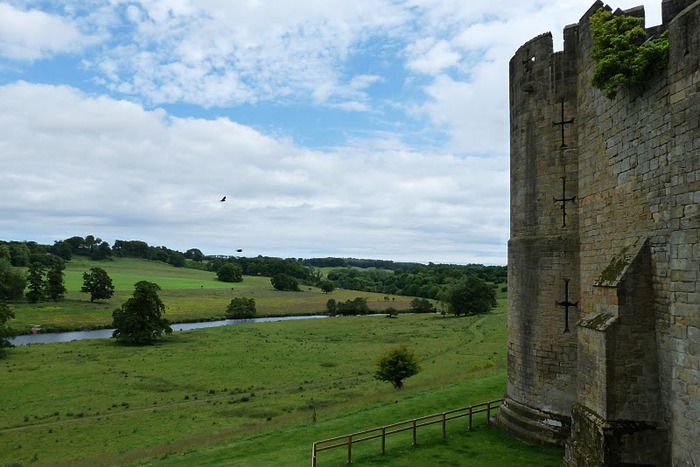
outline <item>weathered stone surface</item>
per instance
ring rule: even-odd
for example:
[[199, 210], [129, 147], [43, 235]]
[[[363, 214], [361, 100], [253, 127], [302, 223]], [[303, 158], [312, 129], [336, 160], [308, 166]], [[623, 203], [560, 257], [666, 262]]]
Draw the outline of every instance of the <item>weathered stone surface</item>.
[[[692, 465], [700, 460], [700, 155], [700, 1], [663, 0], [663, 24], [647, 30], [652, 35], [669, 30], [670, 58], [666, 71], [650, 79], [642, 89], [620, 91], [613, 101], [589, 84], [595, 64], [591, 57], [590, 15], [605, 5], [597, 1], [578, 23], [564, 29], [564, 51], [553, 53], [551, 34], [543, 34], [522, 45], [510, 62], [511, 162], [511, 239], [509, 243], [509, 313], [508, 384], [503, 425], [527, 439], [529, 430], [512, 428], [530, 425], [533, 439], [549, 438], [552, 443], [569, 436], [566, 461], [572, 465], [616, 465], [623, 464]], [[564, 422], [543, 430], [541, 414]], [[626, 12], [643, 18], [643, 8]]]

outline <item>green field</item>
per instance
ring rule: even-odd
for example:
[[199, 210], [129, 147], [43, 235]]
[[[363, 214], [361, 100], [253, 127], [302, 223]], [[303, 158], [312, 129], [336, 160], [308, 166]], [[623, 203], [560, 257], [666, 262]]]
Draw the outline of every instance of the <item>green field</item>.
[[[317, 288], [302, 286], [302, 292], [280, 292], [273, 288], [268, 277], [245, 276], [242, 283], [227, 283], [216, 280], [216, 275], [212, 272], [177, 267], [149, 260], [125, 258], [112, 261], [96, 262], [79, 258], [67, 263], [65, 273], [66, 299], [58, 302], [44, 302], [36, 304], [20, 303], [12, 305], [17, 318], [10, 323], [11, 327], [21, 334], [40, 327], [42, 332], [61, 330], [73, 330], [110, 327], [112, 320], [111, 312], [132, 296], [134, 283], [145, 280], [158, 284], [162, 290], [159, 295], [166, 306], [165, 318], [173, 322], [186, 322], [219, 319], [223, 318], [227, 307], [233, 297], [242, 296], [255, 298], [259, 316], [311, 315], [325, 312], [327, 299], [332, 298], [338, 301], [345, 301], [359, 296], [367, 298], [369, 307], [380, 312], [390, 306], [407, 311], [412, 297], [394, 296], [348, 290], [337, 290], [328, 296]], [[111, 278], [115, 287], [115, 294], [112, 299], [91, 303], [89, 294], [80, 292], [84, 272], [95, 266], [105, 269]]]
[[[499, 398], [505, 393], [506, 327], [505, 300], [500, 300], [498, 308], [486, 315], [459, 318], [436, 315], [402, 315], [396, 319], [381, 317], [345, 317], [240, 325], [175, 333], [157, 346], [127, 347], [108, 340], [25, 346], [8, 350], [0, 363], [0, 465], [234, 465], [239, 466], [310, 465], [312, 442], [322, 439]], [[562, 450], [528, 445], [510, 438], [496, 428], [486, 426], [482, 416], [470, 433], [464, 418], [448, 423], [448, 438], [442, 439], [437, 425], [419, 430], [417, 447], [412, 447], [409, 434], [388, 439], [386, 456], [380, 456], [378, 440], [353, 447], [354, 465], [504, 465], [560, 466]], [[211, 273], [173, 268], [169, 277], [158, 264], [151, 272], [140, 261], [137, 275], [126, 261], [117, 261], [109, 272], [117, 285], [146, 278], [162, 285], [166, 306], [180, 297], [184, 303], [202, 301], [226, 305], [232, 293], [242, 293], [246, 286], [259, 302], [284, 303], [284, 297], [315, 297], [324, 305], [328, 297], [316, 290], [280, 295], [265, 284], [256, 289], [252, 283], [265, 278], [248, 278], [232, 287], [214, 281]], [[389, 346], [407, 341], [421, 358], [422, 372], [406, 381], [401, 391], [372, 377], [374, 359]], [[94, 314], [107, 313], [120, 301], [113, 298], [107, 311], [89, 308], [89, 299], [77, 297], [88, 304], [83, 311], [50, 311], [71, 315], [71, 324]], [[319, 453], [319, 466], [346, 465], [345, 449]], [[195, 298], [187, 297], [188, 291], [209, 290]], [[40, 318], [43, 312], [27, 310]]]

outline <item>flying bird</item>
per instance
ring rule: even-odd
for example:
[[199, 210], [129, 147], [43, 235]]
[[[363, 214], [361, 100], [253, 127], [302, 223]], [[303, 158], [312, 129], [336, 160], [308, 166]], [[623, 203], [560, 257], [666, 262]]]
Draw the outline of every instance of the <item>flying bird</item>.
[[219, 201], [221, 202], [225, 202], [226, 200], [226, 196], [222, 196], [224, 197]]

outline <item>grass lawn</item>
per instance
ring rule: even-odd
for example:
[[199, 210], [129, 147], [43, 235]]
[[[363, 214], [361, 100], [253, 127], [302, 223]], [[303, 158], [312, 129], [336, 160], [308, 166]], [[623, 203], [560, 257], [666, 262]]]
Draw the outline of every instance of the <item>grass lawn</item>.
[[[255, 298], [259, 316], [309, 315], [325, 312], [327, 300], [345, 301], [359, 296], [367, 298], [371, 309], [381, 311], [390, 306], [406, 311], [413, 297], [393, 296], [347, 290], [337, 290], [330, 294], [324, 294], [319, 288], [302, 286], [302, 292], [283, 292], [275, 290], [267, 277], [245, 276], [242, 283], [226, 283], [218, 281], [212, 272], [177, 267], [153, 261], [129, 258], [116, 259], [112, 261], [96, 262], [80, 257], [67, 263], [65, 273], [66, 299], [58, 302], [24, 303], [11, 304], [17, 318], [9, 323], [11, 327], [21, 333], [26, 333], [39, 326], [43, 332], [110, 327], [112, 320], [111, 312], [132, 296], [134, 283], [145, 280], [158, 284], [161, 288], [159, 295], [166, 306], [166, 318], [172, 322], [200, 321], [223, 318], [227, 307], [233, 297], [242, 296]], [[83, 282], [82, 274], [93, 267], [100, 267], [107, 271], [115, 287], [115, 294], [111, 299], [91, 303], [89, 294], [79, 292]]]
[[[309, 465], [313, 441], [502, 397], [505, 389], [505, 305], [502, 300], [498, 309], [487, 315], [459, 318], [430, 315], [403, 315], [396, 320], [382, 317], [358, 317], [252, 324], [178, 332], [157, 346], [129, 347], [105, 340], [26, 346], [10, 349], [0, 361], [0, 465], [92, 464], [109, 465]], [[355, 446], [354, 463], [361, 465], [561, 465], [562, 450], [525, 445], [482, 423], [469, 433], [464, 418], [448, 423], [448, 439], [441, 439], [438, 428], [419, 431], [417, 448], [412, 448], [408, 437], [389, 438], [386, 457], [380, 456], [378, 443]], [[407, 341], [421, 358], [422, 372], [408, 380], [400, 392], [372, 377], [374, 358], [387, 347]], [[342, 449], [320, 453], [319, 466], [345, 464], [345, 453]]]

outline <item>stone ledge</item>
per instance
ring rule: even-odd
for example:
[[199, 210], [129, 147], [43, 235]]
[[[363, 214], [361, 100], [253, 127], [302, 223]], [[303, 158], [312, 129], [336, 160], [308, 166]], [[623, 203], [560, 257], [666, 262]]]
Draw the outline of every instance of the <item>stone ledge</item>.
[[545, 412], [525, 406], [506, 396], [496, 417], [496, 424], [523, 441], [547, 445], [564, 446], [570, 431], [571, 421], [569, 417]]

